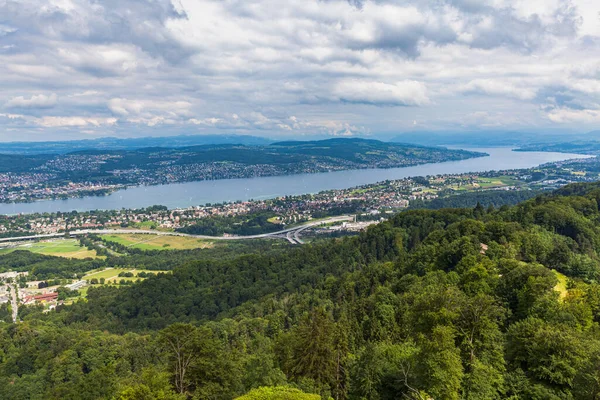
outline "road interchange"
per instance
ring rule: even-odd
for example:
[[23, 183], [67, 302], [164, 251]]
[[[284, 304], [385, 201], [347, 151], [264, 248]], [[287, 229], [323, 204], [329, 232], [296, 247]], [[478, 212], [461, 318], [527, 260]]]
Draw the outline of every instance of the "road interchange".
[[[172, 232], [152, 230], [128, 229], [85, 229], [69, 231], [68, 236], [72, 237], [85, 236], [91, 234], [103, 235], [116, 234], [141, 234], [161, 236], [176, 236], [187, 237], [210, 240], [245, 240], [271, 238], [285, 238], [292, 244], [304, 244], [299, 235], [302, 231], [315, 226], [331, 223], [349, 221], [354, 221], [354, 216], [344, 215], [309, 222], [301, 225], [274, 232], [255, 235], [243, 236], [218, 236], [198, 235], [176, 232]], [[5, 238], [0, 238], [0, 243], [58, 238], [62, 238], [66, 237], [68, 233], [58, 233], [54, 234], [45, 234], [15, 237]]]

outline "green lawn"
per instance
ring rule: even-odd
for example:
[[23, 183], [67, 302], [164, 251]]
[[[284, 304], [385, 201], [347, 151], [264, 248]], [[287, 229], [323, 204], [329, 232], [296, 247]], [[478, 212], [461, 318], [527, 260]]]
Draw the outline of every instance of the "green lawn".
[[[103, 270], [97, 271], [92, 271], [83, 277], [83, 280], [90, 280], [94, 278], [99, 280], [103, 277], [106, 281], [105, 284], [111, 283], [118, 282], [123, 279], [129, 281], [134, 281], [138, 279], [145, 279], [137, 276], [138, 273], [143, 272], [155, 274], [162, 273], [167, 273], [170, 271], [158, 271], [135, 269], [113, 268], [108, 268]], [[134, 275], [134, 277], [121, 277], [117, 276], [122, 272], [132, 272]]]
[[101, 237], [105, 240], [114, 242], [125, 246], [142, 250], [185, 250], [203, 248], [209, 248], [213, 247], [213, 242], [205, 240], [189, 237], [160, 235], [142, 234], [120, 234], [116, 235], [104, 235]]
[[514, 178], [510, 176], [500, 176], [491, 178], [482, 177], [476, 178], [473, 184], [468, 184], [464, 183], [460, 186], [454, 184], [449, 187], [453, 189], [459, 191], [468, 191], [480, 189], [488, 189], [509, 186], [516, 186], [520, 185], [520, 182]]
[[98, 258], [95, 250], [89, 250], [85, 247], [81, 247], [79, 241], [75, 239], [52, 239], [54, 240], [24, 243], [12, 248], [6, 248], [0, 249], [0, 254], [6, 254], [16, 250], [26, 250], [35, 253], [53, 256], [82, 259], [85, 258]]
[[89, 287], [90, 286], [86, 286], [80, 289], [79, 290], [81, 299], [82, 298], [87, 298], [87, 294]]
[[505, 186], [513, 186], [519, 184], [519, 181], [509, 176], [498, 176], [500, 177], [488, 178], [479, 178], [477, 181], [482, 188], [500, 187]]

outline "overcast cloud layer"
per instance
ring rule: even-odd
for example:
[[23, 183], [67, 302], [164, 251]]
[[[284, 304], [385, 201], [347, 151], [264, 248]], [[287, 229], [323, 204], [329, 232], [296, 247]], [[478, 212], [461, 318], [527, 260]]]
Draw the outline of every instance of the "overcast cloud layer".
[[600, 128], [600, 2], [593, 0], [435, 0], [427, 1], [357, 0], [0, 0], [0, 140], [47, 140], [112, 136], [137, 136], [208, 133], [235, 133], [298, 138], [313, 135], [373, 135], [420, 130], [522, 129], [584, 131]]

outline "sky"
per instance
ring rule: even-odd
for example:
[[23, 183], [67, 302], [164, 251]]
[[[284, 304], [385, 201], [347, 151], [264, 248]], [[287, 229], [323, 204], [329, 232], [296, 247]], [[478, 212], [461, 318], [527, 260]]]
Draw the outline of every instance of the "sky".
[[122, 137], [163, 136], [181, 134], [245, 134], [296, 139], [319, 136], [349, 136], [368, 137], [418, 131], [548, 131], [584, 132], [600, 128], [600, 0], [205, 0], [0, 0], [0, 141], [86, 139], [109, 136]]

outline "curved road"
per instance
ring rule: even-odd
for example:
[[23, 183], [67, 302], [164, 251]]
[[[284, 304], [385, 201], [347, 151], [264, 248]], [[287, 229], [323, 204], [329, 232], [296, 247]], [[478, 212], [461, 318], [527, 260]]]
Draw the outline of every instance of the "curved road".
[[[69, 232], [70, 236], [81, 236], [89, 234], [143, 234], [163, 236], [177, 236], [188, 237], [211, 240], [239, 240], [258, 239], [272, 237], [286, 234], [286, 238], [292, 243], [304, 244], [298, 237], [296, 233], [311, 227], [327, 223], [343, 221], [349, 221], [355, 218], [351, 216], [338, 216], [317, 221], [309, 222], [305, 224], [275, 232], [255, 235], [243, 236], [217, 236], [197, 235], [174, 232], [169, 232], [150, 230], [124, 229], [107, 229], [97, 230], [91, 229], [77, 230]], [[17, 241], [56, 238], [64, 237], [66, 233], [58, 233], [56, 234], [46, 234], [6, 238], [0, 238], [0, 243]], [[293, 238], [288, 234], [297, 231]]]

